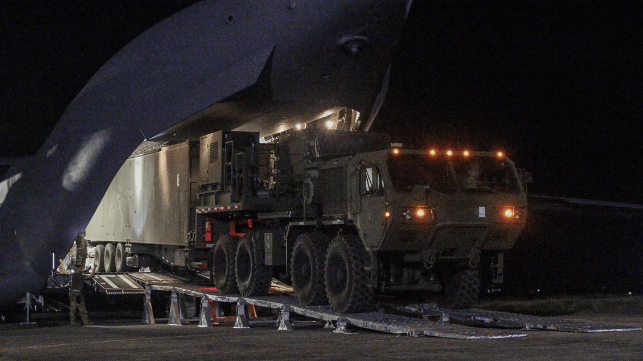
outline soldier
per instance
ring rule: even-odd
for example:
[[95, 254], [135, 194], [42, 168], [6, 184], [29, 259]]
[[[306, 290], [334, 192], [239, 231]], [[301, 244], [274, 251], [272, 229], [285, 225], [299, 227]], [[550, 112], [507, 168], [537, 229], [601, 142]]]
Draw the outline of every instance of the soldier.
[[75, 265], [84, 269], [87, 256], [87, 242], [85, 238], [85, 230], [81, 231], [74, 241], [76, 249], [75, 260]]
[[78, 234], [78, 235], [74, 241], [75, 248], [75, 255], [70, 288], [69, 292], [70, 298], [70, 322], [72, 326], [76, 325], [75, 318], [76, 310], [80, 314], [83, 324], [90, 324], [88, 317], [84, 296], [82, 292], [82, 288], [85, 280], [93, 277], [95, 272], [95, 267], [93, 267], [90, 275], [83, 275], [83, 270], [86, 262], [87, 254], [87, 242], [85, 238], [85, 229]]
[[70, 299], [70, 322], [71, 326], [76, 326], [76, 310], [80, 315], [80, 316], [84, 325], [93, 324], [89, 320], [82, 288], [85, 280], [93, 278], [95, 271], [95, 267], [92, 267], [91, 275], [83, 274], [83, 268], [78, 265], [74, 265], [69, 293]]

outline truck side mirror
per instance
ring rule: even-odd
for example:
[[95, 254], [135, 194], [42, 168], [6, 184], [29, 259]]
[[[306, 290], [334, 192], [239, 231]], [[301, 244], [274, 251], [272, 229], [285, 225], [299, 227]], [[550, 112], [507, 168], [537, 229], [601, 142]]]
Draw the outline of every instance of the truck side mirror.
[[527, 184], [532, 182], [533, 181], [532, 174], [524, 169], [518, 169], [518, 171], [519, 179], [525, 190], [525, 193], [527, 190]]

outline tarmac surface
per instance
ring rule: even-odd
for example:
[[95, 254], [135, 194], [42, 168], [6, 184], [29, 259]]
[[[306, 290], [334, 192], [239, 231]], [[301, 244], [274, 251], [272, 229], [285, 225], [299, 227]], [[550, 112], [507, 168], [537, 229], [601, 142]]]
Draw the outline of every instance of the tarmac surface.
[[[425, 337], [418, 338], [361, 330], [351, 334], [339, 334], [323, 328], [304, 328], [291, 331], [278, 331], [275, 326], [262, 326], [249, 329], [235, 329], [227, 324], [204, 329], [193, 323], [182, 326], [159, 325], [141, 325], [137, 320], [111, 321], [98, 320], [96, 325], [80, 327], [63, 326], [49, 327], [20, 326], [16, 324], [0, 326], [0, 361], [13, 360], [121, 360], [125, 359], [150, 360], [289, 360], [312, 359], [316, 360], [367, 359], [442, 360], [643, 360], [643, 331], [580, 333], [545, 331], [527, 331], [527, 337], [500, 339], [472, 340], [460, 340]], [[643, 310], [626, 312], [608, 311], [580, 312], [563, 318], [638, 327], [643, 326]]]

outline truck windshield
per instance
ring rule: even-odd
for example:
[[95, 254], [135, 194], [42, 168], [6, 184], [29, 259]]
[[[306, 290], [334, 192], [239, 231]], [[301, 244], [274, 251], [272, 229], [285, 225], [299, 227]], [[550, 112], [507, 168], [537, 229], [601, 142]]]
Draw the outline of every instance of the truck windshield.
[[520, 190], [517, 178], [510, 163], [505, 159], [500, 159], [493, 157], [472, 157], [465, 159], [454, 159], [453, 164], [458, 184], [462, 191], [466, 193], [518, 193]]
[[[516, 193], [520, 192], [518, 180], [513, 167], [508, 160], [494, 157], [478, 156], [473, 156], [465, 159], [459, 158], [429, 157], [422, 154], [399, 154], [388, 158], [388, 168], [393, 185], [398, 192], [412, 192], [414, 188], [419, 186], [429, 190], [441, 193], [453, 193], [459, 190], [465, 193]], [[454, 174], [449, 165], [453, 165]]]
[[456, 191], [456, 185], [450, 173], [447, 160], [443, 158], [430, 158], [425, 155], [417, 154], [399, 154], [388, 159], [388, 166], [394, 187], [401, 192], [412, 192], [413, 188], [417, 186], [421, 186], [427, 189], [443, 193], [451, 193]]

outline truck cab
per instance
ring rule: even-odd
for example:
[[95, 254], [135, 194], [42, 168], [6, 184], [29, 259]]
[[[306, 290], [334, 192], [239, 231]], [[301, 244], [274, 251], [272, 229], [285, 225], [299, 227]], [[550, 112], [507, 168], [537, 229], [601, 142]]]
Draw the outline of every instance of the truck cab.
[[389, 151], [382, 151], [371, 154], [364, 154], [358, 162], [358, 184], [356, 191], [358, 200], [354, 205], [353, 215], [364, 243], [371, 251], [404, 252], [408, 261], [426, 261], [429, 265], [439, 261], [466, 260], [476, 263], [474, 258], [483, 250], [501, 251], [511, 249], [525, 223], [527, 206], [527, 200], [513, 162], [503, 155], [486, 152], [463, 152], [459, 154], [433, 151], [405, 150], [395, 148]]

